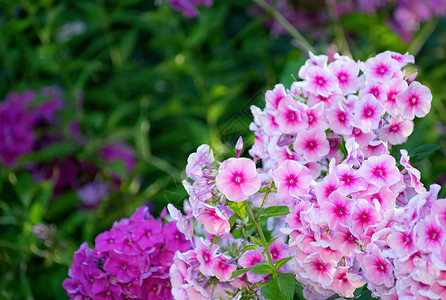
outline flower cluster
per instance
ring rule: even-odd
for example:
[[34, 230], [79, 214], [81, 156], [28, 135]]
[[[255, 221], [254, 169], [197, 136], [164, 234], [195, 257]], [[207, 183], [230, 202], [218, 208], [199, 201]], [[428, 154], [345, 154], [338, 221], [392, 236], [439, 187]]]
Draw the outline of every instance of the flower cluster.
[[366, 157], [388, 153], [387, 146], [403, 143], [412, 132], [414, 117], [424, 117], [430, 109], [432, 96], [427, 87], [414, 80], [416, 73], [404, 79], [404, 71], [400, 70], [409, 62], [413, 62], [413, 56], [407, 54], [403, 55], [388, 51], [368, 59], [364, 62], [356, 62], [347, 57], [335, 55], [335, 60], [329, 63], [326, 55], [315, 56], [310, 52], [310, 58], [299, 71], [299, 76], [303, 81], [294, 82], [289, 91], [281, 84], [276, 85], [274, 89], [266, 92], [266, 106], [263, 111], [253, 105], [254, 123], [250, 126], [256, 133], [255, 146], [250, 150], [250, 155], [262, 155], [264, 168], [269, 169], [281, 164], [285, 159], [298, 160], [307, 165], [314, 174], [320, 171], [317, 162], [329, 158], [337, 158], [338, 164], [342, 157], [339, 141], [353, 139], [346, 147], [354, 147], [355, 143]]
[[213, 5], [212, 0], [168, 0], [168, 2], [172, 7], [174, 9], [178, 11], [181, 11], [185, 17], [192, 18], [196, 17], [199, 13], [198, 9], [195, 6], [202, 5], [209, 7]]
[[[360, 63], [336, 54], [336, 61], [328, 63], [327, 57], [310, 54], [310, 58], [298, 73], [302, 81], [294, 82], [288, 91], [281, 84], [266, 93], [266, 109], [252, 108], [255, 122], [250, 126], [256, 133], [255, 143], [249, 151], [254, 160], [240, 157], [243, 146], [241, 139], [236, 146], [236, 156], [217, 163], [209, 146], [202, 145], [189, 157], [186, 173], [190, 180], [183, 182], [189, 196], [184, 206], [185, 215], [170, 204], [168, 208], [180, 231], [195, 244], [194, 249], [176, 254], [171, 268], [172, 288], [175, 299], [192, 299], [269, 297], [269, 282], [280, 280], [280, 273], [289, 273], [303, 284], [305, 299], [324, 299], [332, 296], [353, 297], [355, 290], [366, 285], [373, 295], [385, 299], [430, 297], [438, 300], [446, 294], [444, 261], [446, 200], [437, 200], [438, 186], [434, 185], [427, 192], [420, 180], [420, 172], [410, 164], [407, 151], [402, 150], [399, 164], [390, 154], [389, 148], [405, 141], [412, 131], [414, 117], [423, 117], [428, 113], [432, 97], [429, 89], [414, 80], [415, 74], [405, 78], [401, 68], [413, 60], [413, 56], [386, 52]], [[274, 239], [266, 241], [264, 230]], [[261, 158], [262, 167], [255, 166]]]
[[78, 251], [74, 254], [73, 263], [69, 271], [70, 278], [65, 279], [62, 285], [71, 299], [172, 299], [169, 269], [173, 261], [175, 251], [185, 252], [191, 248], [191, 243], [185, 239], [184, 235], [178, 231], [175, 221], [163, 225], [164, 221], [155, 220], [149, 213], [147, 207], [141, 207], [128, 219], [123, 219], [115, 223], [110, 231], [103, 232], [95, 238], [95, 249], [90, 249], [86, 243], [82, 244]]

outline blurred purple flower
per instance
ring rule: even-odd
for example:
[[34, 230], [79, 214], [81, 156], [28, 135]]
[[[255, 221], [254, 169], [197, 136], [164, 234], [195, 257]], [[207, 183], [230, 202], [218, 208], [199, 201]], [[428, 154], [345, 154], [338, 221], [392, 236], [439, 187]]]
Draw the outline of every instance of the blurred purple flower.
[[[61, 108], [63, 104], [62, 99], [62, 93], [60, 89], [56, 87], [47, 87], [37, 91], [28, 90], [20, 94], [13, 92], [7, 95], [6, 99], [0, 103], [0, 162], [2, 162], [10, 167], [14, 166], [18, 158], [24, 154], [32, 151], [35, 147], [34, 128], [53, 122], [55, 112]], [[46, 101], [39, 100], [37, 104], [32, 102], [39, 97], [44, 97]]]
[[173, 8], [174, 9], [182, 12], [185, 17], [191, 18], [196, 17], [199, 13], [198, 9], [195, 7], [198, 5], [203, 5], [209, 7], [212, 5], [212, 0], [168, 0], [168, 2]]
[[126, 172], [131, 173], [134, 168], [136, 163], [136, 159], [134, 149], [128, 144], [123, 141], [119, 141], [110, 145], [104, 146], [101, 150], [102, 155], [106, 163], [110, 163], [116, 161], [123, 161], [125, 166]]
[[78, 197], [86, 207], [94, 207], [98, 205], [102, 201], [106, 199], [108, 195], [108, 184], [100, 182], [93, 181], [86, 184], [78, 189], [76, 193]]

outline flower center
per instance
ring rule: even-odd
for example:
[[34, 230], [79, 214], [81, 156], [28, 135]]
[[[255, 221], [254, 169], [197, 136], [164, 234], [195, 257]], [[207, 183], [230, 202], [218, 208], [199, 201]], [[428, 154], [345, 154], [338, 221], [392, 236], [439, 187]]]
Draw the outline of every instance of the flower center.
[[338, 215], [343, 215], [344, 213], [345, 212], [343, 207], [337, 207], [336, 211]]
[[414, 95], [411, 99], [411, 103], [414, 104], [418, 103], [417, 102], [417, 99]]
[[379, 176], [383, 176], [383, 172], [384, 173], [382, 169], [381, 168], [377, 168], [375, 171], [375, 175]]
[[438, 233], [436, 231], [432, 230], [429, 232], [429, 235], [432, 240], [436, 240], [438, 236]]
[[317, 77], [316, 79], [318, 84], [320, 85], [324, 85], [326, 81], [325, 80], [323, 77]]
[[372, 110], [369, 108], [368, 107], [365, 111], [365, 115], [370, 117], [372, 114]]
[[345, 82], [347, 81], [347, 77], [345, 73], [340, 73], [338, 77], [338, 80], [341, 82]]
[[294, 120], [295, 118], [295, 113], [293, 112], [289, 112], [288, 117], [290, 120]]
[[121, 267], [124, 271], [126, 269], [126, 265], [127, 264], [123, 263], [122, 262]]
[[307, 143], [307, 147], [310, 149], [314, 149], [316, 146], [316, 142], [314, 141], [310, 141]]
[[289, 177], [288, 181], [289, 185], [295, 185], [297, 180], [296, 179], [295, 177]]
[[203, 255], [203, 258], [205, 262], [208, 262], [209, 261], [209, 257], [207, 253]]
[[345, 114], [341, 112], [338, 116], [338, 119], [343, 122], [344, 120], [345, 122]]
[[243, 181], [243, 176], [241, 174], [237, 173], [236, 173], [234, 174], [233, 175], [233, 181], [238, 184], [242, 183]]
[[398, 130], [398, 126], [395, 125], [391, 127], [391, 131], [393, 132], [397, 132]]
[[308, 122], [311, 124], [312, 123], [314, 119], [313, 115], [308, 115]]
[[386, 73], [387, 69], [385, 66], [381, 65], [378, 69], [378, 73], [382, 75], [385, 73]]
[[385, 271], [386, 268], [385, 268], [384, 264], [380, 263], [378, 263], [378, 267], [381, 271]]
[[322, 271], [325, 270], [325, 266], [323, 264], [319, 263], [315, 266], [318, 268], [318, 269]]
[[176, 233], [175, 236], [176, 239], [179, 239], [180, 237], [178, 233]]
[[365, 214], [364, 213], [361, 217], [362, 221], [367, 221], [368, 220], [368, 216]]
[[372, 88], [370, 91], [370, 93], [376, 97], [376, 99], [379, 94], [379, 92], [377, 88]]

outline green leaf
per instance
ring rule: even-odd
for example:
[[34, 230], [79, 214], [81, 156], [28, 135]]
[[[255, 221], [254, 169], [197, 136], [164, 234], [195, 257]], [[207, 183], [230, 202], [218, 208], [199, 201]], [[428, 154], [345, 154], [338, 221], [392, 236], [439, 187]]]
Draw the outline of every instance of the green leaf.
[[256, 245], [248, 245], [246, 246], [239, 251], [241, 252], [245, 252], [249, 250], [256, 250], [258, 249]]
[[238, 218], [238, 216], [239, 215], [236, 214], [232, 215], [229, 219], [230, 227], [233, 227], [235, 223]]
[[241, 269], [237, 270], [232, 273], [231, 279], [238, 276], [248, 272], [254, 269], [255, 268], [260, 265], [263, 265], [267, 262], [263, 261], [261, 262], [256, 264], [251, 267]]
[[413, 150], [409, 153], [411, 163], [418, 162], [426, 158], [436, 151], [440, 149], [445, 148], [435, 144], [426, 144], [418, 147]]
[[273, 206], [266, 208], [259, 219], [259, 221], [263, 220], [270, 217], [285, 215], [289, 214], [289, 208], [286, 206]]
[[279, 238], [279, 236], [276, 237], [272, 239], [268, 242], [268, 246], [271, 246], [273, 242]]
[[266, 247], [265, 246], [262, 240], [253, 236], [251, 236], [252, 241], [256, 244], [262, 247]]
[[296, 284], [295, 275], [290, 273], [278, 273], [277, 276], [271, 276], [267, 283], [260, 290], [262, 295], [266, 298], [270, 300], [281, 300], [285, 299], [288, 300], [292, 300], [294, 296], [294, 292]]
[[280, 259], [280, 260], [276, 262], [275, 266], [275, 270], [277, 271], [281, 269], [287, 262], [293, 258], [294, 257], [288, 257], [286, 258]]
[[269, 265], [268, 265], [266, 261], [263, 261], [263, 264], [260, 264], [255, 267], [252, 271], [252, 273], [257, 274], [272, 274], [273, 272], [273, 271]]
[[213, 240], [209, 247], [208, 246], [208, 251], [212, 246], [212, 245], [216, 243], [223, 235], [217, 235], [219, 236], [214, 236]]
[[232, 210], [235, 213], [243, 219], [241, 220], [245, 220], [245, 215], [246, 201], [240, 202], [238, 202], [228, 201], [229, 206]]

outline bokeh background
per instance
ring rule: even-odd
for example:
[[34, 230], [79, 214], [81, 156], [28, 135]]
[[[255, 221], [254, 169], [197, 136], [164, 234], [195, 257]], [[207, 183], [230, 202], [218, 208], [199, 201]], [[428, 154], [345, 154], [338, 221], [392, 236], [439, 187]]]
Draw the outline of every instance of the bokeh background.
[[[349, 53], [357, 60], [363, 60], [385, 50], [414, 54], [416, 63], [407, 68], [408, 73], [419, 71], [417, 80], [431, 88], [434, 95], [430, 115], [416, 121], [414, 133], [403, 147], [410, 151], [423, 144], [446, 145], [446, 0], [418, 1], [372, 1], [362, 0], [292, 1], [237, 0], [211, 1], [93, 0], [0, 1], [0, 197], [0, 299], [68, 299], [61, 283], [67, 275], [73, 253], [84, 240], [92, 245], [97, 234], [110, 228], [115, 221], [132, 214], [140, 205], [148, 205], [156, 217], [169, 202], [181, 204], [186, 195], [181, 183], [188, 155], [204, 142], [212, 145], [218, 158], [231, 155], [237, 138], [243, 135], [246, 149], [254, 140], [249, 128], [251, 120], [250, 105], [264, 106], [264, 92], [280, 82], [289, 87], [299, 68], [307, 58], [307, 51], [301, 42], [295, 40], [295, 33], [279, 22], [284, 18], [307, 39], [317, 54]], [[413, 164], [422, 171], [422, 180], [426, 185], [446, 182], [446, 160], [444, 150], [439, 149], [426, 158], [419, 159]], [[202, 2], [198, 9], [192, 4]]]

